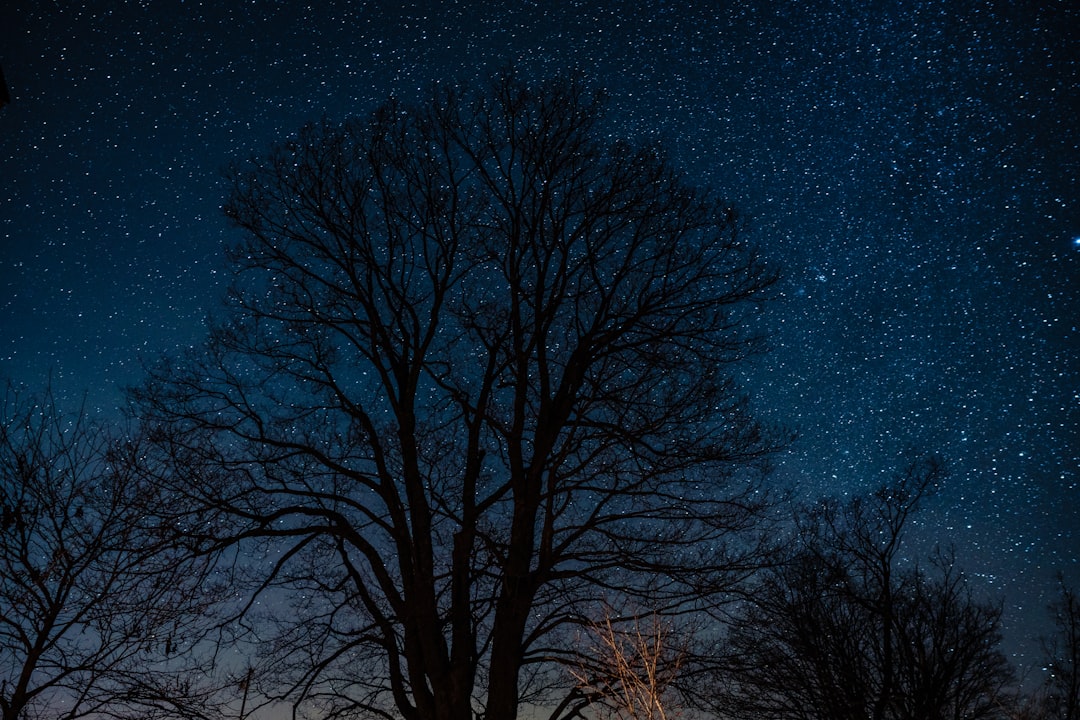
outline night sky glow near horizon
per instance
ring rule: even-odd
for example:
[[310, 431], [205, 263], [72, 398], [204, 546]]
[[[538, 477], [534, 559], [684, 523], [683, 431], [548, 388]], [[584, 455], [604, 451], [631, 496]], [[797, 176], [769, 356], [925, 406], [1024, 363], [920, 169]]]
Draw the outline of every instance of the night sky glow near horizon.
[[949, 480], [920, 516], [914, 534], [919, 543], [954, 545], [959, 562], [979, 586], [1004, 599], [1007, 645], [1023, 665], [1035, 662], [1056, 571], [1080, 586], [1080, 138], [1078, 76], [1080, 13], [1069, 2], [668, 2], [657, 0], [534, 2], [218, 2], [17, 2], [0, 13], [0, 60], [12, 99], [0, 114], [0, 376], [39, 389], [49, 377], [61, 398], [108, 416], [121, 401], [123, 388], [139, 381], [141, 361], [198, 342], [228, 278], [221, 248], [239, 238], [220, 214], [223, 166], [264, 151], [309, 120], [366, 112], [392, 94], [411, 100], [437, 81], [479, 83], [510, 62], [528, 77], [574, 71], [609, 93], [611, 133], [662, 141], [695, 179], [716, 188], [750, 218], [752, 238], [784, 275], [765, 316], [772, 350], [743, 369], [742, 379], [762, 417], [798, 431], [800, 437], [778, 462], [777, 481], [812, 495], [853, 493], [873, 488], [915, 453], [940, 453], [950, 468]]

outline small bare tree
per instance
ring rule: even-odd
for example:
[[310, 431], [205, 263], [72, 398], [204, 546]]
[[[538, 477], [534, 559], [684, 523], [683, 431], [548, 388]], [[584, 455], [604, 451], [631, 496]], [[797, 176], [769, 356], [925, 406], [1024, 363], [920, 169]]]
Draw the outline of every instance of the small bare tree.
[[719, 705], [729, 717], [757, 720], [945, 720], [949, 718], [1007, 718], [1012, 704], [1013, 669], [999, 648], [1001, 607], [976, 597], [948, 554], [938, 554], [927, 566], [904, 558], [904, 536], [909, 520], [942, 475], [936, 462], [918, 463], [873, 494], [844, 503], [826, 502], [802, 515], [799, 541], [787, 562], [767, 572], [731, 631], [728, 672], [718, 688]]
[[1068, 585], [1063, 575], [1058, 575], [1058, 596], [1050, 607], [1056, 631], [1052, 636], [1043, 640], [1044, 661], [1048, 674], [1043, 686], [1034, 699], [1032, 716], [1040, 720], [1080, 720], [1080, 597], [1074, 589]]
[[195, 635], [193, 625], [205, 603], [196, 583], [204, 567], [168, 542], [171, 533], [156, 525], [152, 513], [158, 495], [137, 470], [140, 450], [80, 415], [63, 416], [48, 393], [38, 401], [9, 389], [0, 402], [0, 716], [3, 720], [68, 719], [90, 716], [119, 718], [196, 717], [204, 696], [184, 675], [184, 659]]
[[580, 708], [590, 707], [599, 712], [599, 716], [619, 720], [668, 720], [673, 717], [671, 688], [678, 677], [687, 653], [686, 646], [676, 642], [672, 628], [654, 613], [643, 617], [632, 617], [629, 622], [622, 618], [616, 619], [610, 611], [600, 620], [589, 625], [590, 648], [578, 668], [571, 670], [581, 694]]

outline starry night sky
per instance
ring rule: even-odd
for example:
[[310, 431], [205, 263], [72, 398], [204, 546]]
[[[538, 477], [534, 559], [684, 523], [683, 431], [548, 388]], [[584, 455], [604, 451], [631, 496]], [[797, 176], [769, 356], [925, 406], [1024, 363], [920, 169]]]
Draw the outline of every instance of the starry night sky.
[[0, 60], [13, 101], [0, 111], [0, 375], [39, 389], [49, 378], [60, 397], [108, 417], [140, 375], [141, 360], [198, 342], [227, 280], [222, 248], [237, 238], [220, 213], [225, 165], [262, 152], [309, 120], [366, 112], [385, 97], [419, 98], [436, 81], [480, 83], [509, 63], [528, 76], [574, 71], [611, 95], [611, 133], [662, 140], [678, 163], [731, 199], [750, 219], [752, 237], [784, 274], [766, 319], [773, 350], [744, 369], [743, 381], [762, 417], [797, 430], [801, 437], [779, 461], [777, 480], [811, 495], [860, 492], [878, 484], [915, 454], [938, 452], [952, 469], [949, 482], [918, 518], [917, 542], [954, 544], [962, 567], [1005, 601], [1008, 650], [1034, 662], [1056, 571], [1080, 586], [1080, 170], [1079, 13], [1066, 2], [667, 2], [663, 0], [432, 2], [141, 2], [18, 2], [0, 13]]

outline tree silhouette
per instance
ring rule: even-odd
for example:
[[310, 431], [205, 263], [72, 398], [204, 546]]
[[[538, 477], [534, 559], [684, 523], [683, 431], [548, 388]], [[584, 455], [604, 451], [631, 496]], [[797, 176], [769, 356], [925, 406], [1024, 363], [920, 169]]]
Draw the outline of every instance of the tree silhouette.
[[804, 720], [933, 720], [1006, 717], [1013, 699], [1008, 690], [1013, 679], [1012, 668], [1000, 650], [1000, 606], [976, 599], [949, 555], [938, 553], [927, 566], [904, 556], [904, 532], [910, 518], [942, 475], [936, 462], [919, 463], [870, 496], [844, 504], [828, 501], [802, 514], [798, 541], [789, 561], [767, 572], [731, 631], [728, 674], [720, 687], [720, 705], [731, 717]]
[[1049, 675], [1041, 692], [1036, 697], [1032, 715], [1041, 720], [1080, 720], [1080, 599], [1061, 574], [1058, 579], [1059, 585], [1059, 595], [1050, 607], [1056, 627], [1056, 634], [1044, 641], [1045, 664]]
[[732, 585], [757, 566], [761, 549], [753, 531], [767, 502], [759, 484], [764, 461], [777, 444], [748, 414], [729, 368], [759, 345], [743, 326], [773, 278], [740, 235], [737, 215], [710, 193], [691, 187], [658, 150], [610, 139], [601, 123], [601, 101], [569, 80], [528, 84], [508, 73], [474, 94], [443, 88], [418, 107], [390, 101], [367, 119], [317, 123], [236, 174], [226, 212], [246, 237], [230, 254], [237, 272], [225, 316], [203, 350], [160, 363], [136, 397], [174, 471], [169, 486], [207, 549], [242, 546], [250, 559], [252, 605], [265, 592], [290, 605], [264, 623], [246, 619], [266, 650], [256, 677], [266, 691], [326, 712], [423, 719], [514, 718], [520, 704], [565, 701], [582, 651], [573, 639], [608, 607], [630, 602], [669, 617], [716, 612]]
[[38, 401], [8, 388], [0, 406], [0, 716], [5, 720], [93, 717], [177, 717], [200, 703], [196, 686], [184, 679], [182, 654], [190, 651], [194, 623], [205, 604], [195, 582], [201, 565], [167, 542], [151, 513], [157, 494], [137, 470], [138, 447], [122, 443], [83, 416], [63, 416], [48, 393]]

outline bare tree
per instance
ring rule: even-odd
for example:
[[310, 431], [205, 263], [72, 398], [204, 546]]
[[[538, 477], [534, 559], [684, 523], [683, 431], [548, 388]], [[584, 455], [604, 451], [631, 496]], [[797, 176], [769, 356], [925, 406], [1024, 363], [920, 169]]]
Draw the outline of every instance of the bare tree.
[[88, 421], [84, 415], [62, 416], [48, 393], [37, 401], [8, 388], [0, 409], [0, 715], [5, 720], [86, 717], [188, 717], [201, 702], [197, 686], [184, 678], [183, 655], [191, 650], [193, 627], [205, 603], [196, 584], [200, 566], [168, 543], [151, 515], [156, 491], [145, 483], [137, 469], [138, 447], [115, 440], [107, 430]]
[[904, 532], [911, 516], [942, 474], [936, 462], [919, 463], [867, 498], [858, 498], [844, 505], [829, 501], [806, 513], [800, 520], [800, 537], [790, 561], [767, 573], [731, 633], [728, 673], [720, 688], [721, 706], [731, 717], [794, 720], [944, 720], [948, 718], [1005, 718], [1014, 698], [1010, 693], [1014, 673], [999, 648], [1001, 606], [976, 599], [950, 555], [938, 553], [927, 566], [904, 557]]
[[246, 237], [231, 253], [237, 272], [225, 316], [202, 351], [160, 364], [136, 397], [173, 465], [172, 488], [188, 500], [192, 528], [208, 548], [242, 545], [260, 576], [249, 597], [278, 597], [289, 609], [250, 627], [267, 651], [257, 677], [281, 695], [331, 716], [506, 720], [525, 702], [559, 704], [582, 653], [573, 640], [610, 602], [641, 600], [670, 616], [716, 612], [729, 589], [756, 566], [761, 548], [754, 532], [766, 503], [760, 472], [776, 442], [751, 419], [729, 369], [759, 345], [743, 326], [773, 278], [740, 236], [737, 214], [710, 193], [692, 187], [657, 150], [610, 139], [601, 125], [601, 102], [570, 81], [526, 84], [508, 74], [472, 95], [444, 88], [419, 107], [390, 102], [367, 119], [315, 124], [236, 175], [226, 211]]
[[1048, 674], [1045, 682], [1040, 691], [1034, 694], [1030, 715], [1041, 720], [1080, 720], [1080, 599], [1074, 589], [1067, 584], [1063, 575], [1058, 575], [1059, 595], [1050, 608], [1056, 627], [1054, 635], [1044, 640], [1045, 667]]
[[669, 690], [678, 678], [686, 652], [670, 625], [654, 614], [637, 618], [629, 623], [623, 622], [613, 609], [593, 624], [584, 640], [590, 644], [580, 667], [571, 671], [582, 699], [577, 705], [580, 709], [591, 708], [596, 716], [614, 720], [668, 720], [675, 717], [676, 709]]

